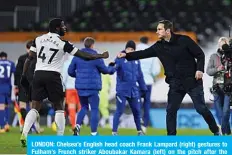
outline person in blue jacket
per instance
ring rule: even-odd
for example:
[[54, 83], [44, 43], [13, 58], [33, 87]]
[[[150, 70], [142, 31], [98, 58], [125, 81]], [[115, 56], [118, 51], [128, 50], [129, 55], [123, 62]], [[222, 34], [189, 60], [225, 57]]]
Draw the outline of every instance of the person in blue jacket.
[[[99, 92], [102, 88], [102, 86], [101, 73], [106, 74], [112, 74], [116, 71], [115, 70], [113, 66], [109, 66], [107, 67], [104, 63], [103, 59], [99, 59], [91, 61], [87, 61], [79, 58], [80, 57], [74, 57], [68, 69], [68, 73], [70, 76], [75, 78], [75, 88], [77, 89], [81, 105], [81, 109], [78, 115], [76, 123], [76, 126], [73, 131], [74, 135], [78, 136], [80, 133], [80, 128], [84, 118], [89, 109], [90, 104], [91, 112], [90, 124], [91, 128], [91, 135], [95, 136], [95, 135], [99, 134], [97, 132], [98, 123], [99, 119]], [[95, 54], [98, 52], [93, 49], [95, 41], [92, 37], [88, 37], [84, 39], [84, 44], [85, 48], [81, 49], [82, 51], [93, 54]]]
[[[138, 135], [143, 135], [144, 133], [142, 132], [140, 118], [141, 118], [140, 113], [140, 109], [141, 105], [140, 100], [141, 93], [145, 93], [147, 90], [147, 88], [144, 80], [143, 75], [141, 70], [140, 61], [137, 60], [133, 61], [128, 61], [124, 58], [120, 59], [117, 58], [115, 61], [115, 68], [117, 72], [116, 94], [116, 111], [114, 114], [112, 135], [118, 135], [118, 128], [120, 116], [121, 116], [125, 108], [126, 101], [128, 101], [134, 117], [134, 119], [138, 133]], [[136, 48], [136, 45], [134, 41], [130, 40], [126, 44], [125, 50], [121, 51], [125, 53], [134, 52]]]
[[12, 85], [11, 78], [12, 76], [15, 72], [15, 65], [12, 61], [8, 60], [7, 53], [3, 52], [0, 52], [0, 134], [9, 131], [9, 106], [11, 102], [11, 95]]

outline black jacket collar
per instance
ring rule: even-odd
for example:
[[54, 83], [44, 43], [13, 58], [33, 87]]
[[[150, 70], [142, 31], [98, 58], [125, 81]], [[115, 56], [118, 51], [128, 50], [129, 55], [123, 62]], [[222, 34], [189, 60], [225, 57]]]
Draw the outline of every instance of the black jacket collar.
[[173, 33], [171, 33], [171, 37], [169, 42], [164, 40], [163, 38], [161, 41], [163, 43], [172, 43], [176, 41], [177, 39], [177, 35]]
[[171, 32], [171, 37], [169, 42], [172, 43], [176, 41], [177, 39], [177, 35], [175, 33]]

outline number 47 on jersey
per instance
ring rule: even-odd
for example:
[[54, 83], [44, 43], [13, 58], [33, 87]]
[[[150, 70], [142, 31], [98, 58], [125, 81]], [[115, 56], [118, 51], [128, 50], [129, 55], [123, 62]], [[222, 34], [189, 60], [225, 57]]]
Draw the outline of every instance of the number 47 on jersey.
[[[42, 46], [39, 53], [38, 58], [42, 59], [42, 63], [43, 62], [45, 61], [47, 57], [46, 56], [44, 52], [43, 54], [44, 46]], [[49, 59], [48, 64], [50, 64], [55, 56], [59, 50], [57, 49], [50, 48], [49, 50], [54, 52], [53, 53]]]

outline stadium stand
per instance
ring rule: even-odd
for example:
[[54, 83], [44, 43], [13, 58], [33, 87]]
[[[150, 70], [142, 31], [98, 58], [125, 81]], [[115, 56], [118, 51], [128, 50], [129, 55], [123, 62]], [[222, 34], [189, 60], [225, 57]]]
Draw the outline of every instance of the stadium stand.
[[123, 2], [118, 0], [112, 2], [109, 0], [95, 0], [93, 4], [76, 12], [71, 22], [71, 28], [76, 31], [138, 31], [151, 30], [151, 31], [156, 29], [156, 22], [162, 19], [168, 19], [174, 22], [176, 32], [177, 31], [192, 31], [197, 33], [199, 42], [206, 39], [209, 40], [215, 35], [220, 35], [222, 29], [227, 29], [229, 24], [232, 24], [230, 17], [232, 16], [232, 12], [230, 10], [232, 6], [231, 1], [210, 1], [206, 3], [200, 0], [190, 0], [172, 1], [164, 0], [160, 1], [156, 0], [132, 0]]
[[[157, 21], [164, 19], [168, 19], [173, 21], [176, 31], [191, 31], [197, 33], [198, 42], [204, 46], [203, 40], [211, 41], [216, 36], [221, 35], [222, 30], [228, 29], [228, 27], [232, 22], [230, 18], [232, 14], [230, 10], [232, 8], [232, 4], [231, 0], [211, 1], [205, 2], [201, 0], [185, 0], [175, 1], [161, 0], [163, 1], [155, 0], [132, 0], [128, 1], [118, 0], [110, 1], [112, 0], [96, 0], [90, 1], [89, 5], [83, 5], [83, 7], [76, 10], [76, 12], [72, 13], [65, 17], [68, 27], [70, 31], [84, 32], [107, 31], [115, 32], [122, 31], [155, 31]], [[47, 29], [47, 24], [48, 20], [41, 20], [40, 18], [39, 22], [30, 22], [26, 25], [12, 29], [10, 30], [25, 31], [43, 31]], [[30, 6], [40, 6], [34, 1], [24, 0], [22, 4], [21, 0], [19, 5]], [[12, 9], [12, 4], [6, 3], [3, 8], [6, 9]], [[13, 0], [15, 5], [18, 5], [16, 0]]]

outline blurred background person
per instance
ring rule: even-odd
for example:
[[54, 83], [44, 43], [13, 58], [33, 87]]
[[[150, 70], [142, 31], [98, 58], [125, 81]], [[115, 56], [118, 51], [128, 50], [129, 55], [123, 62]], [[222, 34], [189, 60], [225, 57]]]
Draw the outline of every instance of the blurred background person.
[[[148, 90], [147, 89], [143, 76], [140, 65], [140, 61], [138, 60], [132, 61], [128, 61], [124, 58], [118, 59], [120, 58], [116, 58], [115, 62], [115, 66], [117, 73], [116, 94], [116, 110], [114, 114], [113, 120], [113, 124], [112, 135], [114, 136], [118, 135], [118, 130], [119, 122], [120, 118], [124, 111], [126, 104], [127, 100], [129, 104], [132, 112], [133, 113], [134, 121], [136, 125], [137, 133], [139, 136], [144, 135], [143, 131], [142, 131], [140, 119], [141, 118], [140, 107], [141, 109], [140, 97], [140, 92], [144, 93]], [[124, 50], [119, 53], [130, 53], [135, 51], [136, 47], [136, 45], [134, 41], [131, 40], [126, 43], [125, 50]]]
[[7, 53], [3, 52], [0, 52], [0, 133], [4, 133], [7, 131], [9, 131], [9, 111], [8, 106], [11, 102], [11, 92], [12, 88], [11, 79], [12, 74], [15, 72], [15, 63], [7, 59]]
[[[146, 128], [147, 128], [149, 124], [149, 120], [150, 116], [149, 113], [151, 102], [151, 96], [152, 86], [154, 83], [161, 70], [161, 65], [158, 59], [158, 58], [153, 57], [151, 58], [146, 59], [142, 59], [140, 60], [141, 66], [141, 68], [145, 82], [147, 87], [147, 92], [146, 90], [144, 94], [141, 94], [143, 99], [142, 107], [142, 111], [144, 112], [140, 113], [143, 115], [142, 120], [142, 126], [143, 132], [146, 132]], [[149, 42], [149, 38], [145, 36], [144, 36], [140, 38], [140, 42], [141, 43], [137, 44], [136, 50], [143, 50], [149, 47], [148, 42]]]
[[65, 101], [67, 105], [67, 110], [70, 126], [71, 124], [72, 129], [74, 129], [76, 124], [76, 115], [77, 113], [80, 109], [80, 105], [79, 98], [77, 92], [77, 90], [75, 88], [75, 78], [72, 77], [68, 75], [68, 68], [71, 63], [73, 56], [69, 55], [66, 55], [66, 59], [63, 66], [62, 77], [63, 75], [63, 81], [65, 89]]
[[[74, 135], [78, 136], [80, 133], [80, 129], [83, 122], [85, 116], [89, 110], [90, 108], [91, 116], [90, 121], [91, 131], [91, 135], [94, 136], [98, 135], [97, 128], [98, 128], [99, 118], [99, 92], [102, 88], [102, 86], [101, 73], [106, 74], [113, 74], [114, 72], [114, 68], [110, 66], [107, 67], [102, 59], [90, 61], [88, 61], [75, 57], [74, 57], [68, 69], [68, 73], [70, 76], [75, 78], [75, 87], [77, 90], [79, 97], [81, 105], [81, 109], [77, 117], [76, 127], [74, 129]], [[97, 54], [97, 50], [94, 50], [95, 40], [91, 37], [86, 37], [84, 40], [84, 44], [85, 48], [81, 49], [83, 51], [87, 53], [93, 54]]]
[[[23, 120], [19, 120], [20, 130], [21, 131], [24, 124], [24, 121], [29, 107], [30, 107], [29, 103], [29, 99], [27, 95], [26, 97], [25, 90], [24, 92], [23, 88], [20, 83], [21, 75], [22, 77], [23, 68], [25, 61], [28, 56], [28, 52], [30, 51], [30, 48], [33, 42], [32, 41], [28, 41], [26, 44], [26, 53], [20, 56], [19, 57], [17, 61], [15, 76], [14, 83], [15, 87], [15, 91], [16, 99], [19, 105], [20, 111], [22, 117], [21, 119]], [[29, 77], [32, 78], [34, 77], [32, 76]], [[33, 79], [29, 79], [31, 80]]]
[[229, 121], [230, 117], [230, 96], [224, 92], [225, 78], [225, 68], [221, 61], [224, 53], [224, 51], [221, 47], [225, 44], [229, 44], [229, 42], [228, 38], [224, 37], [221, 37], [218, 41], [218, 47], [217, 52], [212, 54], [210, 57], [207, 68], [206, 72], [209, 76], [213, 76], [213, 81], [212, 92], [214, 96], [214, 107], [216, 114], [217, 119], [220, 126], [221, 126], [222, 134], [225, 135], [229, 135], [231, 134], [230, 123]]
[[102, 88], [100, 92], [100, 100], [99, 109], [101, 116], [101, 118], [99, 122], [99, 125], [104, 128], [105, 127], [110, 128], [109, 119], [109, 97], [111, 85], [111, 76], [106, 74], [101, 74], [102, 82]]
[[[26, 43], [26, 53], [22, 55], [18, 58], [16, 67], [14, 83], [15, 87], [15, 91], [16, 101], [19, 105], [21, 117], [17, 118], [19, 119], [20, 131], [21, 132], [23, 128], [25, 119], [26, 116], [31, 107], [31, 86], [33, 79], [35, 68], [36, 63], [36, 59], [33, 59], [27, 71], [26, 76], [29, 82], [30, 86], [28, 93], [27, 94], [25, 89], [21, 86], [20, 81], [20, 80], [22, 76], [24, 64], [29, 54], [28, 53], [30, 50], [30, 48], [33, 43], [33, 41], [31, 40]], [[32, 127], [32, 131], [34, 131], [38, 133], [42, 132], [43, 130], [44, 129], [40, 128], [39, 121], [40, 118], [38, 117], [36, 122]], [[20, 120], [21, 119], [23, 120]]]

